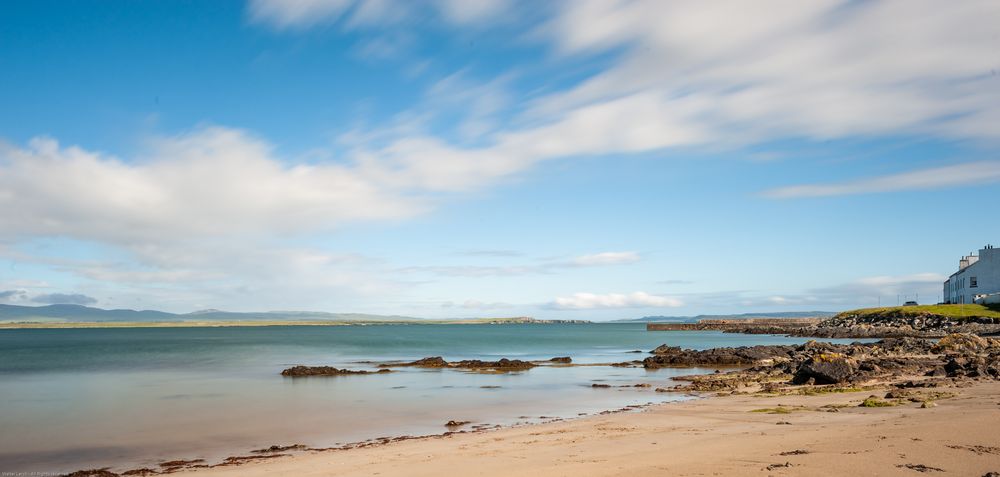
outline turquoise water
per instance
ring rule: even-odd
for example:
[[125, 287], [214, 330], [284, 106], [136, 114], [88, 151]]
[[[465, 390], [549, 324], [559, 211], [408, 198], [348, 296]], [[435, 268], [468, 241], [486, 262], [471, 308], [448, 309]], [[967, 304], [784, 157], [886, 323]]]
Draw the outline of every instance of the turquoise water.
[[[709, 332], [646, 332], [642, 324], [566, 324], [562, 325], [401, 325], [355, 326], [0, 330], [0, 472], [60, 472], [88, 467], [128, 468], [176, 458], [218, 459], [274, 444], [302, 443], [316, 447], [386, 436], [444, 433], [443, 423], [452, 419], [504, 425], [598, 412], [630, 405], [684, 399], [678, 394], [653, 392], [653, 387], [672, 385], [670, 377], [711, 369], [666, 369], [654, 371], [604, 366], [541, 367], [518, 373], [488, 374], [407, 368], [389, 374], [319, 378], [283, 378], [279, 371], [296, 364], [372, 369], [378, 362], [440, 356], [448, 360], [513, 358], [535, 360], [571, 355], [575, 363], [610, 363], [644, 358], [632, 350], [647, 351], [663, 343], [692, 348], [804, 342], [801, 338]], [[613, 384], [651, 383], [651, 388], [592, 389], [593, 382]]]

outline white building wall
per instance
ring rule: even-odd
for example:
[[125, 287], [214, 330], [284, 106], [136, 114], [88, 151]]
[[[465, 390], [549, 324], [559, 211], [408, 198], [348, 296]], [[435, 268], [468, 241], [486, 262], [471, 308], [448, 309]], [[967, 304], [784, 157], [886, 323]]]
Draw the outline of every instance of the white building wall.
[[991, 295], [1000, 293], [1000, 252], [997, 248], [980, 249], [979, 261], [975, 262], [977, 282], [977, 288], [969, 288], [972, 295]]
[[1000, 249], [994, 248], [979, 249], [978, 259], [968, 266], [952, 275], [943, 285], [944, 301], [948, 303], [975, 303], [976, 295], [991, 295], [1000, 293]]

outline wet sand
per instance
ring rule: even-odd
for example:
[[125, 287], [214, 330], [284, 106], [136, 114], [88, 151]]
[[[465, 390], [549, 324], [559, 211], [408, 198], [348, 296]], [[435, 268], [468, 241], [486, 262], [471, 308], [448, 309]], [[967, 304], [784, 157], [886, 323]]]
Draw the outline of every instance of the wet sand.
[[[857, 405], [870, 395], [884, 396], [885, 389], [833, 394], [769, 396], [734, 395], [652, 406], [640, 412], [610, 414], [544, 424], [393, 442], [381, 445], [345, 450], [310, 451], [223, 467], [184, 470], [175, 474], [199, 477], [244, 476], [429, 476], [454, 475], [505, 476], [520, 475], [543, 476], [728, 475], [784, 475], [807, 476], [854, 475], [956, 475], [981, 476], [989, 472], [1000, 472], [1000, 382], [990, 381], [935, 388], [931, 391], [955, 396], [936, 400], [934, 407], [922, 408], [921, 403], [907, 402], [891, 407], [868, 408]], [[783, 407], [789, 412], [773, 413], [758, 411]]]

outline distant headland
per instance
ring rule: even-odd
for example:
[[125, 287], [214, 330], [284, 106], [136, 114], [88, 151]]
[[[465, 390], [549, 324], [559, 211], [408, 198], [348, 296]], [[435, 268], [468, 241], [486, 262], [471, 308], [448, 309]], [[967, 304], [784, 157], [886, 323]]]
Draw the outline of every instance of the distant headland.
[[119, 328], [142, 327], [214, 327], [237, 326], [325, 326], [403, 324], [423, 325], [444, 324], [543, 324], [570, 323], [589, 323], [585, 320], [547, 320], [528, 317], [472, 317], [445, 319], [432, 319], [395, 315], [384, 315], [353, 313], [336, 313], [304, 311], [233, 312], [217, 310], [205, 310], [188, 313], [173, 313], [154, 310], [105, 309], [76, 305], [20, 306], [0, 304], [0, 328]]

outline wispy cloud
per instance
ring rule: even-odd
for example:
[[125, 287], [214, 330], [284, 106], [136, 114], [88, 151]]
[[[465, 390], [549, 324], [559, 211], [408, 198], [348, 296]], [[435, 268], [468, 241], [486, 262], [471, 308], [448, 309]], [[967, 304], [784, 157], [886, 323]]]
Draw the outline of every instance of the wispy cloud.
[[6, 290], [0, 291], [0, 302], [16, 302], [25, 300], [27, 298], [27, 294], [26, 290], [15, 289], [13, 290]]
[[98, 300], [89, 296], [80, 294], [51, 293], [53, 294], [43, 294], [32, 297], [31, 301], [36, 303], [45, 304], [63, 304], [86, 305], [96, 304]]
[[683, 285], [692, 284], [695, 282], [691, 280], [677, 279], [669, 279], [663, 280], [657, 282], [658, 284], [669, 285]]
[[557, 298], [547, 305], [550, 308], [564, 310], [582, 310], [616, 308], [656, 308], [679, 307], [685, 304], [677, 298], [650, 294], [640, 291], [627, 294], [612, 293], [608, 294], [576, 293], [570, 296]]
[[478, 250], [468, 250], [458, 253], [461, 255], [470, 256], [493, 257], [515, 257], [522, 256], [524, 253], [515, 250], [499, 249], [480, 249]]
[[248, 11], [252, 22], [266, 23], [278, 29], [295, 28], [302, 28], [337, 19], [356, 2], [352, 0], [251, 0], [248, 4]]
[[512, 0], [478, 0], [474, 1], [454, 0], [411, 1], [375, 0], [249, 0], [248, 11], [251, 22], [265, 24], [277, 29], [305, 29], [324, 24], [333, 23], [343, 18], [346, 27], [396, 25], [409, 19], [422, 18], [425, 11], [432, 10], [438, 17], [451, 24], [468, 26], [482, 24], [488, 20], [495, 21], [509, 13]]
[[625, 252], [608, 252], [579, 256], [569, 262], [578, 266], [590, 266], [611, 265], [631, 263], [639, 261], [641, 256], [636, 252], [629, 251]]
[[777, 188], [762, 193], [766, 197], [779, 199], [834, 196], [936, 189], [994, 183], [1000, 182], [1000, 161], [982, 161], [942, 167], [924, 169], [872, 178], [836, 183], [799, 185]]
[[465, 309], [476, 310], [492, 310], [513, 308], [513, 304], [502, 302], [486, 302], [478, 300], [470, 299], [457, 304], [454, 302], [449, 301], [441, 304], [442, 308], [453, 308], [457, 307]]
[[[430, 273], [447, 276], [468, 277], [510, 276], [551, 273], [563, 269], [586, 267], [596, 267], [622, 265], [638, 262], [642, 259], [638, 252], [606, 252], [584, 255], [564, 260], [554, 260], [537, 263], [514, 265], [463, 265], [441, 266], [420, 266], [408, 267], [398, 270], [405, 273]], [[507, 256], [493, 254], [489, 256]]]

